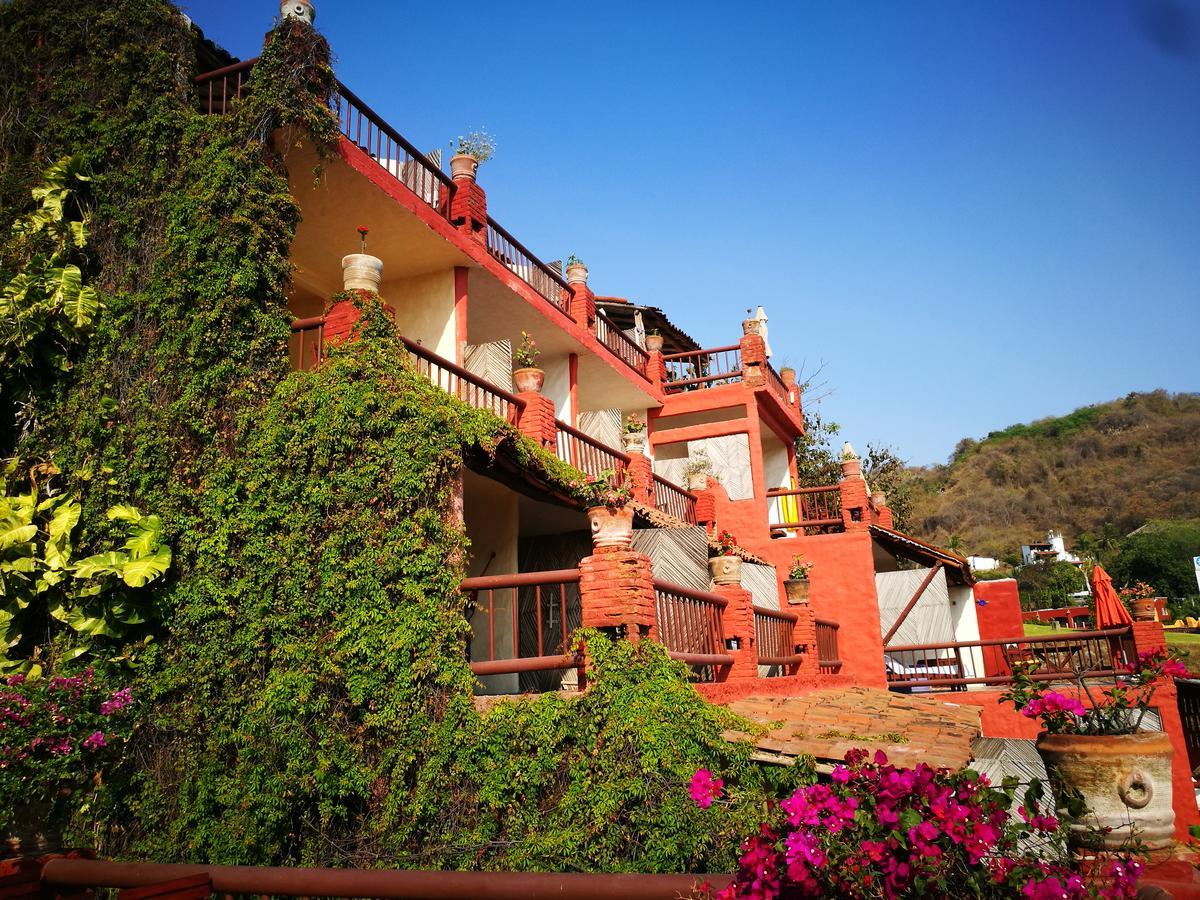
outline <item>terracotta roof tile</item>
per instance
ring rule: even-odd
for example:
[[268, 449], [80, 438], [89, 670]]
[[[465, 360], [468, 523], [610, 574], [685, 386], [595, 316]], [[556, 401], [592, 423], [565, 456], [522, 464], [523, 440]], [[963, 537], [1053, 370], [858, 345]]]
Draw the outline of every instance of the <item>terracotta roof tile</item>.
[[[773, 728], [765, 737], [756, 740], [757, 759], [790, 765], [798, 755], [812, 755], [820, 765], [841, 761], [851, 748], [882, 749], [894, 764], [910, 767], [920, 762], [953, 768], [962, 767], [972, 759], [972, 742], [981, 734], [979, 709], [927, 697], [919, 697], [864, 687], [851, 687], [821, 690], [794, 697], [750, 697], [728, 704], [730, 710], [753, 721]], [[725, 735], [727, 740], [745, 740], [745, 734], [730, 732]], [[891, 740], [893, 732], [905, 737], [901, 744]]]

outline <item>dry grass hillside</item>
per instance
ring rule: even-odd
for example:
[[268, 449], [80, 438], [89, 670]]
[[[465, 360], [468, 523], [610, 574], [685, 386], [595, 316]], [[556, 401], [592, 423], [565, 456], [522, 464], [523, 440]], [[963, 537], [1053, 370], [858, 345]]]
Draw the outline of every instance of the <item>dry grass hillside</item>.
[[947, 466], [909, 469], [914, 504], [908, 527], [920, 535], [945, 543], [953, 533], [961, 536], [961, 548], [970, 553], [1011, 557], [1021, 544], [1043, 537], [1048, 528], [1062, 529], [1070, 543], [1083, 533], [1100, 534], [1108, 522], [1122, 535], [1151, 519], [1190, 518], [1200, 512], [1200, 394], [1170, 394], [1158, 391], [1079, 409], [1069, 415], [1010, 427], [978, 441], [963, 440]]

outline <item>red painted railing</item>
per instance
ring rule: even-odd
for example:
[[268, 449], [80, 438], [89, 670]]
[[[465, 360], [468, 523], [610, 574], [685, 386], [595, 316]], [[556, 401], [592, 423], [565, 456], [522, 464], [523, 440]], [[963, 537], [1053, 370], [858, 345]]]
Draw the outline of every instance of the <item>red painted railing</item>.
[[568, 284], [560, 274], [545, 264], [514, 237], [489, 216], [487, 222], [487, 250], [498, 261], [528, 284], [539, 294], [566, 315], [570, 317]]
[[671, 657], [692, 666], [702, 680], [713, 680], [716, 668], [732, 665], [733, 658], [726, 653], [722, 616], [728, 601], [715, 593], [694, 590], [681, 585], [654, 578], [658, 639], [667, 649]]
[[291, 324], [292, 337], [289, 346], [290, 368], [294, 370], [311, 370], [319, 367], [324, 351], [324, 317], [319, 316], [295, 320]]
[[839, 656], [838, 639], [839, 624], [832, 621], [815, 618], [818, 657], [819, 665], [819, 671], [826, 674], [837, 674], [843, 666]]
[[654, 499], [656, 508], [690, 524], [697, 524], [696, 511], [697, 496], [690, 492], [657, 475], [653, 475]]
[[1125, 664], [1134, 658], [1130, 627], [1104, 630], [1070, 632], [1066, 634], [968, 641], [886, 646], [884, 659], [889, 687], [959, 690], [973, 684], [1000, 685], [1011, 683], [1013, 666], [1017, 664], [1029, 665], [1031, 679], [1044, 681], [1073, 680], [1077, 671], [1089, 678], [1109, 677], [1124, 670]]
[[796, 647], [793, 641], [793, 629], [798, 618], [797, 614], [754, 605], [753, 609], [755, 630], [759, 665], [781, 667], [796, 666], [805, 658], [796, 652]]
[[57, 896], [82, 896], [91, 889], [158, 888], [154, 896], [182, 896], [182, 879], [194, 879], [189, 895], [284, 897], [371, 897], [386, 900], [448, 900], [467, 896], [492, 900], [553, 900], [570, 896], [573, 900], [673, 900], [698, 893], [702, 883], [717, 892], [731, 883], [729, 875], [568, 873], [494, 871], [481, 872], [299, 867], [270, 867], [118, 862], [43, 856], [9, 861], [0, 865], [12, 868], [4, 887], [12, 889], [12, 897], [33, 897], [43, 892]]
[[416, 370], [438, 387], [473, 407], [486, 410], [511, 423], [515, 423], [525, 404], [520, 398], [490, 383], [411, 340], [400, 337]]
[[794, 529], [812, 527], [820, 528], [841, 527], [843, 523], [841, 512], [841, 492], [837, 485], [789, 489], [774, 489], [767, 492], [769, 503], [769, 515], [770, 527], [778, 529]]
[[665, 389], [668, 394], [740, 381], [742, 377], [740, 344], [723, 347], [665, 355], [666, 379]]
[[[782, 378], [769, 361], [765, 365], [767, 383], [775, 394], [787, 405], [791, 406], [794, 401], [792, 394], [783, 382]], [[798, 388], [793, 388], [793, 390], [798, 390]]]
[[596, 336], [612, 353], [644, 377], [646, 377], [649, 354], [604, 315], [602, 312], [596, 316], [595, 323]]
[[449, 199], [455, 191], [454, 181], [394, 129], [342, 83], [337, 81], [338, 94], [335, 108], [341, 133], [367, 153], [384, 169], [444, 217], [449, 213]]
[[[571, 669], [582, 665], [582, 658], [570, 651], [570, 622], [579, 620], [580, 600], [578, 587], [580, 576], [578, 568], [551, 571], [467, 578], [459, 588], [472, 598], [474, 608], [471, 618], [481, 615], [486, 618], [487, 659], [472, 661], [471, 670], [479, 676]], [[507, 656], [497, 658], [497, 626], [502, 617], [512, 649]], [[535, 624], [522, 632], [522, 606], [533, 616]], [[507, 599], [507, 609], [497, 614], [496, 593], [501, 592]], [[524, 645], [534, 652], [525, 654], [521, 652]]]
[[606, 470], [612, 470], [616, 476], [615, 483], [619, 485], [624, 482], [629, 456], [604, 444], [581, 431], [561, 421], [557, 421], [557, 453], [558, 457], [588, 475], [599, 476]]

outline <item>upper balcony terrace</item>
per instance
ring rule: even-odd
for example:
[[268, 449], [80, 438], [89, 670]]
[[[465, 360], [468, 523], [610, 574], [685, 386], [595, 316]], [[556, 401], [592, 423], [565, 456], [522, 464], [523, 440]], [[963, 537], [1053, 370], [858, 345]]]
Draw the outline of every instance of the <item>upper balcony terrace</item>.
[[[516, 343], [524, 330], [538, 339], [547, 373], [547, 391], [570, 422], [582, 412], [614, 408], [643, 410], [661, 401], [661, 388], [647, 376], [648, 352], [636, 341], [597, 312], [585, 281], [568, 281], [558, 265], [546, 264], [488, 213], [483, 190], [473, 180], [447, 177], [435, 160], [422, 153], [340, 81], [332, 103], [342, 137], [335, 160], [320, 160], [312, 147], [291, 140], [282, 145], [302, 219], [291, 250], [294, 290], [288, 305], [302, 320], [321, 315], [327, 298], [342, 288], [340, 256], [356, 248], [355, 228], [362, 223], [370, 227], [370, 252], [386, 262], [386, 276], [379, 293], [395, 308], [399, 332], [453, 362], [473, 368], [468, 357], [477, 348]], [[254, 86], [254, 59], [200, 75], [195, 80], [202, 111], [225, 114]], [[320, 165], [320, 184], [313, 185], [311, 174]]]

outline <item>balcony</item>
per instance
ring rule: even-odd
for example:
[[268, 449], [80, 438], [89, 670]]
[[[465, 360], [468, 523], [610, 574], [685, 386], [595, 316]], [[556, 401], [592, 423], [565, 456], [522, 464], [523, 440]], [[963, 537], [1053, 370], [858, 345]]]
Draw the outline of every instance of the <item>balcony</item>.
[[792, 489], [776, 489], [767, 491], [769, 523], [773, 531], [803, 531], [807, 533], [825, 533], [845, 530], [842, 516], [841, 491], [838, 485], [823, 486]]
[[667, 649], [670, 656], [689, 665], [700, 682], [715, 681], [716, 670], [733, 664], [733, 658], [726, 651], [723, 623], [723, 615], [728, 601], [718, 594], [696, 590], [656, 578], [654, 584], [656, 599], [656, 616], [659, 640]]
[[1012, 684], [1014, 664], [1028, 665], [1034, 681], [1074, 681], [1077, 672], [1087, 678], [1110, 678], [1125, 670], [1125, 664], [1133, 658], [1131, 627], [1075, 633], [1066, 636], [1054, 635], [891, 646], [886, 646], [884, 659], [889, 689], [913, 692], [968, 690], [972, 688]]
[[796, 614], [762, 607], [754, 605], [753, 612], [759, 665], [782, 670], [797, 666], [804, 660], [804, 656], [797, 652], [797, 648], [793, 642], [793, 630], [798, 618]]
[[[474, 408], [487, 411], [506, 422], [516, 426], [526, 403], [514, 394], [489, 383], [485, 379], [440, 356], [424, 346], [402, 336], [398, 336], [415, 371], [445, 392]], [[567, 423], [557, 419], [555, 447], [557, 457], [585, 474], [599, 477], [606, 472], [613, 471], [617, 483], [623, 482], [630, 459], [628, 454], [608, 446]], [[313, 369], [320, 365], [324, 350], [324, 319], [319, 316], [293, 321], [290, 357], [292, 369]], [[689, 524], [696, 524], [696, 496], [664, 478], [654, 476], [653, 500], [655, 508]]]
[[[741, 344], [663, 355], [666, 373], [664, 392], [669, 395], [744, 382], [744, 371], [742, 361]], [[763, 368], [766, 384], [783, 404], [790, 406], [794, 403], [793, 389], [789, 389], [784, 383], [782, 378], [768, 360]]]
[[[436, 216], [448, 224], [457, 187], [454, 181], [339, 80], [333, 105], [342, 137], [376, 163], [389, 178], [403, 186]], [[360, 184], [348, 183], [328, 164], [323, 175], [332, 190], [319, 197], [300, 190], [303, 178], [294, 182], [294, 194], [302, 200], [303, 220], [293, 248], [297, 282], [318, 298], [340, 290], [340, 274], [335, 268], [337, 254], [327, 254], [326, 247], [337, 244], [330, 234], [353, 234], [353, 221], [384, 222], [388, 217], [379, 200]], [[469, 257], [415, 221], [406, 220], [372, 228], [372, 252], [384, 256], [396, 278], [405, 279], [471, 262]], [[515, 276], [549, 308], [573, 323], [569, 287], [559, 270], [543, 261], [489, 215], [482, 241], [486, 255]], [[252, 59], [195, 77], [200, 110], [214, 115], [226, 114], [253, 86], [252, 72], [256, 60]], [[605, 317], [597, 315], [591, 332], [597, 344], [624, 369], [636, 374], [649, 387], [646, 351]], [[511, 337], [523, 330], [544, 332], [544, 320], [524, 317], [502, 308], [497, 316], [483, 314], [471, 329], [473, 343]], [[319, 161], [308, 149], [289, 148], [289, 167], [308, 174]], [[477, 288], [482, 306], [496, 307], [495, 293], [503, 285], [481, 279]], [[594, 378], [599, 396], [611, 396], [623, 386], [599, 374]], [[545, 339], [542, 346], [554, 350], [554, 339]], [[637, 407], [630, 398], [623, 398], [622, 406]], [[343, 218], [347, 227], [333, 226]]]

